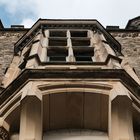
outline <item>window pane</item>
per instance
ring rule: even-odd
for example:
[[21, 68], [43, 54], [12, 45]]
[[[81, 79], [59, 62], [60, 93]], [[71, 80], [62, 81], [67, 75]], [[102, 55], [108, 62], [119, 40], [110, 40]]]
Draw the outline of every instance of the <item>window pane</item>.
[[66, 31], [50, 31], [49, 36], [52, 37], [66, 37]]
[[49, 57], [51, 62], [54, 61], [54, 62], [57, 61], [57, 62], [60, 61], [61, 63], [61, 61], [65, 62], [66, 61], [66, 57], [62, 56], [53, 56]]
[[72, 46], [90, 46], [90, 39], [86, 38], [72, 38]]
[[87, 37], [87, 31], [71, 31], [71, 37]]
[[81, 62], [85, 61], [86, 62], [91, 61], [92, 63], [92, 58], [88, 56], [76, 56], [75, 59], [76, 57], [76, 62], [79, 62], [77, 61]]
[[49, 46], [67, 46], [67, 39], [65, 38], [49, 38]]

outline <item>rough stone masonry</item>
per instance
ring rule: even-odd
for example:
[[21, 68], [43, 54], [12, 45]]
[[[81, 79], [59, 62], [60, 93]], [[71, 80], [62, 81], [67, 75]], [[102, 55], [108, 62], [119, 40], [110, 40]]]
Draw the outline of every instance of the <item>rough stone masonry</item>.
[[[121, 29], [117, 28], [116, 30], [115, 26], [111, 26], [111, 30], [109, 29], [107, 29], [112, 35], [114, 37], [119, 41], [122, 46], [122, 51], [124, 55], [129, 63], [134, 69], [134, 70], [140, 79], [140, 30], [138, 29]], [[15, 28], [14, 29], [11, 25], [11, 28], [0, 28], [0, 81], [2, 80], [5, 72], [9, 66], [12, 60], [13, 56], [14, 47], [14, 43], [24, 35], [28, 29], [22, 28], [18, 28], [18, 26]]]

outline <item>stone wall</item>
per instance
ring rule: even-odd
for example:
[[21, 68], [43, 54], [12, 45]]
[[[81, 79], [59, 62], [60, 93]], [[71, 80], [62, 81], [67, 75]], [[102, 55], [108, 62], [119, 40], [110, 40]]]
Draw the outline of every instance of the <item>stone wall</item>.
[[14, 43], [26, 32], [24, 31], [0, 31], [0, 84], [3, 77], [5, 71], [11, 62], [13, 57], [14, 47]]
[[132, 67], [133, 67], [135, 71], [139, 78], [140, 78], [140, 32], [115, 32], [113, 33], [114, 32], [110, 33], [119, 41], [122, 46], [122, 52], [128, 61], [131, 66]]
[[[122, 47], [122, 51], [124, 55], [127, 59], [131, 66], [135, 69], [136, 73], [139, 77], [140, 79], [140, 32], [122, 32], [118, 31], [120, 32], [111, 32], [112, 35], [121, 43]], [[12, 60], [13, 56], [14, 44], [26, 31], [0, 31], [0, 82], [2, 78], [6, 69], [7, 69]]]

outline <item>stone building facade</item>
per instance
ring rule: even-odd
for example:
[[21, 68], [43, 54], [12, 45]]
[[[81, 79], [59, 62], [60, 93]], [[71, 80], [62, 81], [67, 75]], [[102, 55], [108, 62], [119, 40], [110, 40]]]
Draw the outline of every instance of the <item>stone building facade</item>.
[[52, 140], [71, 139], [75, 140], [79, 139], [86, 140], [139, 140], [140, 138], [140, 51], [140, 16], [129, 21], [125, 29], [120, 29], [116, 26], [108, 26], [105, 28], [96, 20], [54, 20], [40, 19], [29, 29], [25, 29], [23, 26], [15, 25], [5, 29], [0, 20], [0, 76], [1, 84], [0, 88], [1, 92], [0, 97], [0, 139], [5, 140]]

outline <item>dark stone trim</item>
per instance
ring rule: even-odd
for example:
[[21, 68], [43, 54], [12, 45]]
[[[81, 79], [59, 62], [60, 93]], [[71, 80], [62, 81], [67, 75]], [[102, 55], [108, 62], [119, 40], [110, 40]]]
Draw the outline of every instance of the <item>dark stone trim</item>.
[[17, 91], [21, 89], [19, 88], [24, 85], [26, 81], [32, 79], [32, 80], [50, 78], [57, 78], [55, 79], [64, 78], [72, 78], [74, 79], [79, 78], [83, 79], [83, 80], [87, 78], [90, 79], [102, 79], [111, 80], [111, 79], [115, 80], [120, 80], [134, 95], [136, 97], [139, 99], [140, 99], [140, 85], [136, 82], [127, 74], [125, 70], [121, 69], [99, 69], [87, 70], [83, 70], [77, 69], [79, 70], [74, 70], [66, 69], [68, 70], [62, 69], [53, 69], [49, 70], [45, 69], [26, 69], [7, 87], [0, 95], [0, 105], [1, 105]]
[[27, 28], [21, 29], [23, 28], [2, 28], [4, 29], [0, 29], [0, 31], [6, 32], [11, 31], [11, 32], [22, 31], [29, 31], [29, 29]]
[[111, 33], [113, 32], [117, 33], [116, 32], [122, 33], [121, 32], [129, 33], [127, 32], [135, 32], [139, 33], [140, 31], [140, 29], [117, 29], [119, 30], [115, 29], [116, 30], [110, 29], [106, 29], [107, 31]]

